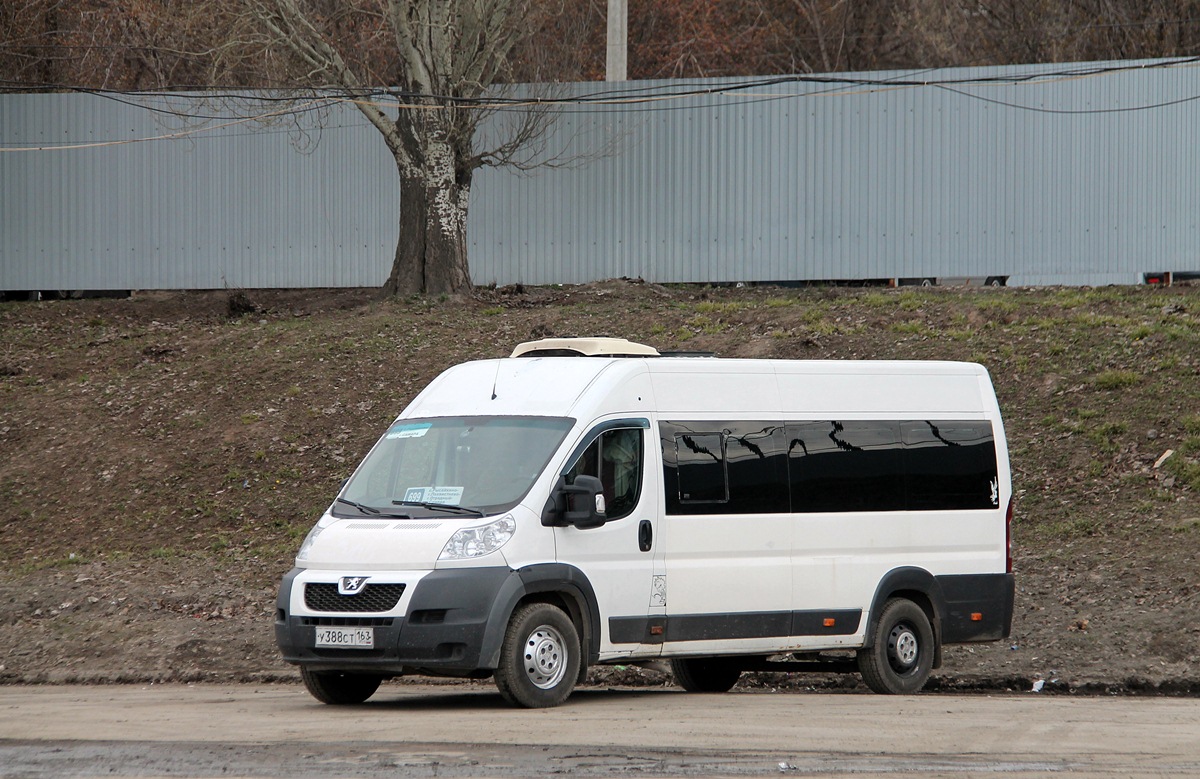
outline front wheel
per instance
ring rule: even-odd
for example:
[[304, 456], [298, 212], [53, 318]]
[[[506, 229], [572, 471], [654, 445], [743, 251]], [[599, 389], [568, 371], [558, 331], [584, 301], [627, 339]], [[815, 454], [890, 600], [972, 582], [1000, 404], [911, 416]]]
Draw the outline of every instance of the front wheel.
[[858, 666], [864, 681], [873, 692], [884, 694], [904, 694], [917, 692], [925, 685], [931, 673], [936, 647], [932, 628], [924, 610], [910, 600], [898, 598], [888, 601], [884, 606], [874, 634], [873, 646], [860, 650], [857, 655]]
[[327, 704], [342, 705], [362, 703], [374, 694], [382, 682], [382, 676], [369, 674], [351, 674], [339, 672], [311, 671], [302, 666], [301, 673], [305, 685], [310, 694], [319, 701]]
[[741, 671], [734, 660], [727, 658], [685, 658], [670, 660], [672, 672], [677, 684], [688, 692], [708, 692], [717, 693], [729, 691], [740, 678]]
[[495, 672], [495, 681], [502, 696], [512, 704], [528, 708], [544, 708], [556, 706], [565, 701], [575, 686], [581, 663], [581, 646], [575, 626], [562, 610], [549, 604], [533, 603], [524, 606], [515, 611], [510, 621], [501, 650], [499, 664]]

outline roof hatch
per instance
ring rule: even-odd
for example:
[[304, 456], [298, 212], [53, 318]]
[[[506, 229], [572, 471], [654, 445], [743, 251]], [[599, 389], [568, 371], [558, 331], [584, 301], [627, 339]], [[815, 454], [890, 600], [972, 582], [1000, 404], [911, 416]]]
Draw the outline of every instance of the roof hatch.
[[548, 338], [535, 341], [521, 343], [512, 351], [511, 357], [589, 356], [599, 357], [655, 357], [660, 355], [655, 348], [624, 339], [614, 338]]

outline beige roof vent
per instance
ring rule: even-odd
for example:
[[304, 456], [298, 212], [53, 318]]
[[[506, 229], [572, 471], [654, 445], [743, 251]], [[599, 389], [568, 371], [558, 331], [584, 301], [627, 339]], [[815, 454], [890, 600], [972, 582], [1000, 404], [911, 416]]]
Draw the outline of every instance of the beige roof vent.
[[634, 356], [649, 357], [659, 356], [659, 352], [652, 347], [617, 338], [549, 338], [519, 344], [512, 353], [511, 357], [589, 356], [604, 357], [630, 357]]

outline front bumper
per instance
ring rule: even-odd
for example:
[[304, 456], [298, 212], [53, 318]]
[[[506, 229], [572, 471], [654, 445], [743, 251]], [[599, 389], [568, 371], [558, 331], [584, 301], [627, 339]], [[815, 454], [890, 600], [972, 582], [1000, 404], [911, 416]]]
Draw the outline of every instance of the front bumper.
[[[459, 674], [495, 668], [506, 615], [500, 613], [520, 586], [520, 575], [506, 567], [443, 569], [423, 573], [409, 586], [394, 609], [383, 613], [348, 611], [314, 611], [305, 606], [304, 589], [310, 578], [331, 579], [326, 572], [314, 573], [295, 568], [283, 579], [277, 603], [275, 627], [276, 640], [285, 661], [314, 670], [356, 671], [397, 675], [410, 671]], [[318, 626], [368, 626], [374, 629], [374, 649], [315, 648], [315, 631]], [[389, 577], [375, 574], [370, 581], [384, 581]]]

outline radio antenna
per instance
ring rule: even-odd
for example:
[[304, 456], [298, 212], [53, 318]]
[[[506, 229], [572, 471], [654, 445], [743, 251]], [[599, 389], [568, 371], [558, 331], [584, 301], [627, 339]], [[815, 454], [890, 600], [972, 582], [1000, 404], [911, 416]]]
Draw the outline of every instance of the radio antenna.
[[494, 400], [497, 398], [497, 392], [496, 392], [498, 381], [498, 377], [500, 366], [500, 360], [496, 360], [496, 370], [492, 390], [491, 399]]

